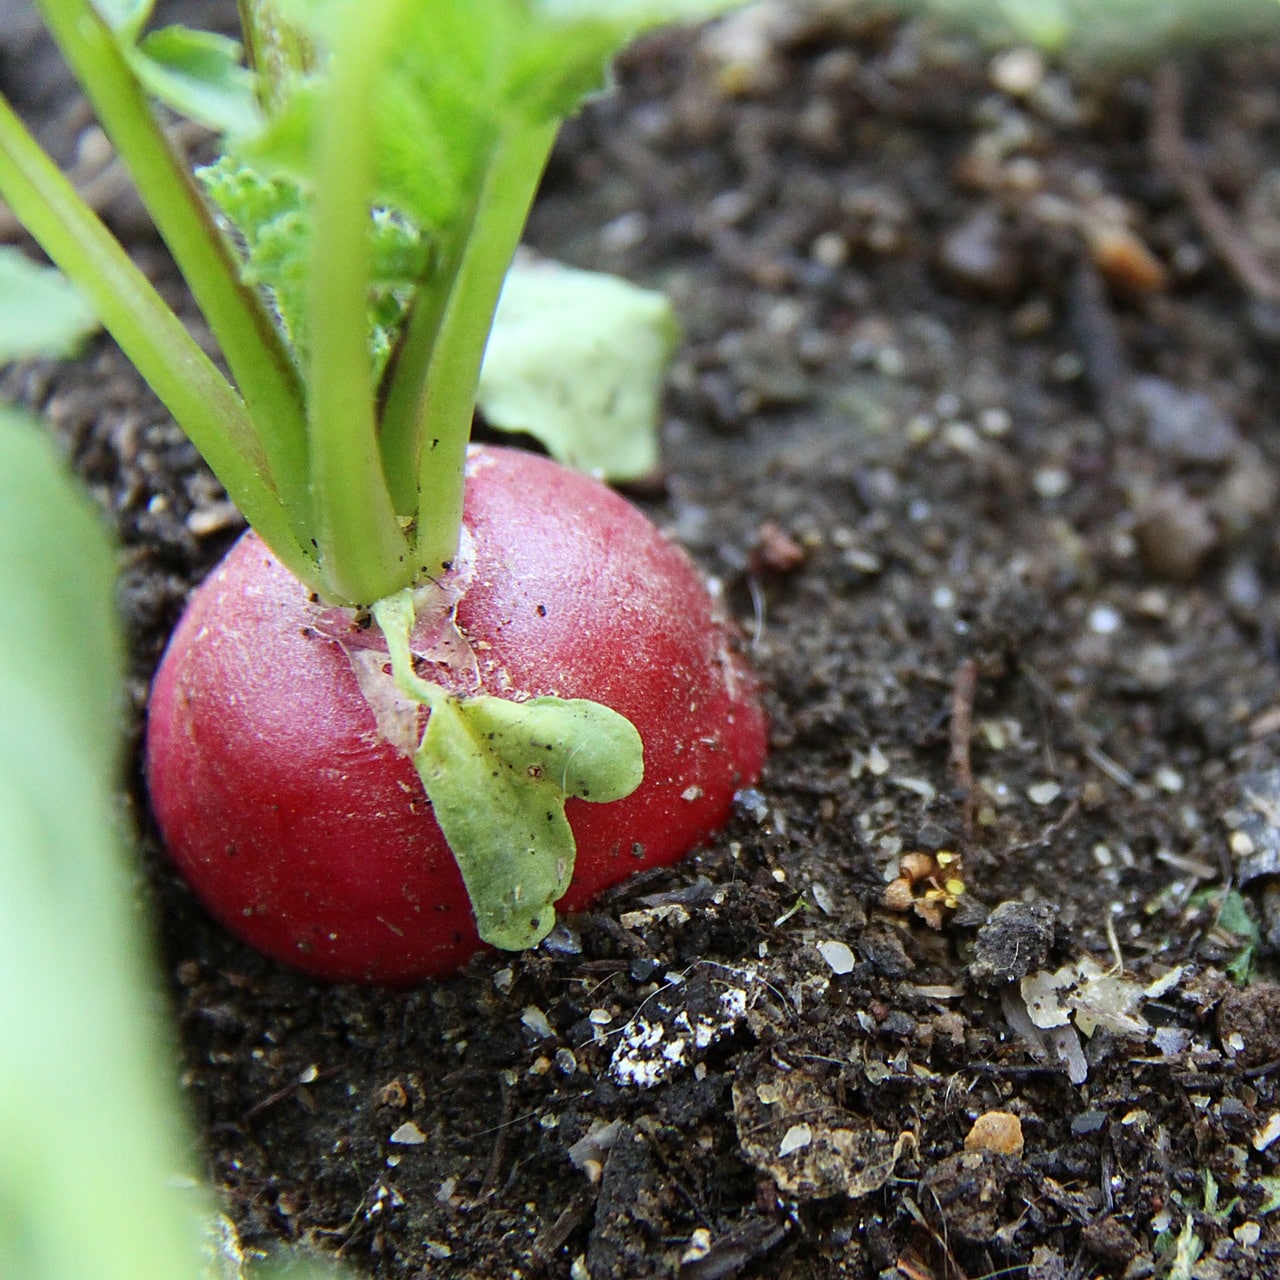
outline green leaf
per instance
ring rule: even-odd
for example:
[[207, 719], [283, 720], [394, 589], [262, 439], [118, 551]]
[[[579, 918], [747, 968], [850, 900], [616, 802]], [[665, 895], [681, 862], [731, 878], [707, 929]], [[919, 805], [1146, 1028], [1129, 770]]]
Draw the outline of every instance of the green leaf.
[[457, 698], [417, 674], [410, 643], [415, 623], [414, 593], [406, 589], [375, 603], [372, 613], [387, 642], [395, 684], [406, 696], [429, 708], [429, 717], [414, 762], [436, 817], [461, 871], [483, 940], [504, 949], [519, 950], [534, 946], [554, 927], [554, 906], [572, 879], [576, 849], [563, 804], [569, 796], [602, 804], [628, 796], [644, 777], [643, 744], [635, 727], [621, 714], [594, 701], [539, 697], [523, 702], [486, 696]]
[[1245, 898], [1238, 890], [1230, 889], [1221, 894], [1216, 923], [1216, 927], [1252, 945], [1256, 945], [1260, 940], [1259, 926], [1251, 915]]
[[261, 124], [253, 74], [242, 65], [240, 43], [218, 34], [173, 25], [148, 34], [129, 54], [130, 62], [146, 90], [185, 116], [218, 131], [235, 134], [251, 132]]
[[562, 463], [615, 480], [633, 480], [654, 472], [659, 464], [658, 423], [661, 388], [680, 331], [667, 297], [608, 275], [571, 269], [553, 263], [517, 261], [507, 275], [479, 379], [478, 404], [491, 426], [532, 434]]
[[154, 8], [155, 0], [92, 0], [94, 7], [115, 31], [127, 40], [135, 40], [148, 21]]
[[0, 413], [0, 595], [21, 608], [21, 621], [0, 629], [0, 1027], [0, 1274], [31, 1280], [190, 1280], [195, 1271], [199, 1194], [174, 1190], [189, 1155], [178, 1113], [170, 1045], [157, 1020], [154, 958], [139, 929], [134, 866], [123, 854], [116, 795], [123, 653], [114, 609], [113, 556], [97, 514], [71, 484], [44, 434], [9, 410]]
[[[606, 85], [608, 60], [639, 30], [668, 21], [705, 16], [729, 7], [723, 0], [656, 3], [550, 3], [533, 0], [436, 0], [430, 5], [402, 3], [395, 50], [379, 76], [374, 118], [379, 164], [373, 203], [389, 206], [426, 228], [448, 225], [478, 189], [495, 135], [574, 112], [584, 97]], [[267, 175], [284, 172], [304, 183], [308, 180], [320, 99], [325, 89], [324, 50], [335, 48], [345, 20], [359, 0], [330, 0], [326, 3], [280, 5], [321, 53], [319, 75], [295, 78], [281, 106], [257, 137], [243, 140], [240, 158], [258, 163]]]
[[[307, 324], [307, 269], [311, 251], [313, 224], [311, 203], [296, 181], [282, 175], [270, 179], [249, 165], [224, 157], [196, 173], [211, 200], [240, 233], [244, 251], [244, 280], [267, 290], [283, 334], [299, 367], [305, 367], [309, 352]], [[388, 210], [375, 210], [370, 224], [371, 266], [369, 309], [370, 340], [375, 376], [383, 369], [408, 307], [415, 285], [428, 274], [430, 259], [430, 244], [414, 224]]]
[[1216, 914], [1213, 926], [1214, 932], [1231, 942], [1240, 943], [1240, 949], [1224, 970], [1231, 979], [1240, 984], [1246, 983], [1252, 974], [1256, 953], [1261, 937], [1258, 925], [1249, 912], [1247, 901], [1237, 889], [1204, 889], [1192, 895], [1188, 905], [1214, 910]]
[[591, 701], [538, 698], [523, 703], [483, 696], [464, 699], [445, 697], [434, 701], [415, 763], [440, 826], [462, 872], [482, 939], [502, 949], [517, 950], [531, 947], [548, 934], [555, 923], [554, 903], [565, 893], [572, 878], [576, 849], [563, 804], [568, 796], [604, 803], [630, 794], [643, 778], [643, 749], [635, 726], [615, 711]]
[[99, 328], [98, 318], [81, 293], [56, 269], [36, 265], [16, 248], [0, 248], [0, 362], [34, 357], [55, 358], [74, 354], [85, 338]]

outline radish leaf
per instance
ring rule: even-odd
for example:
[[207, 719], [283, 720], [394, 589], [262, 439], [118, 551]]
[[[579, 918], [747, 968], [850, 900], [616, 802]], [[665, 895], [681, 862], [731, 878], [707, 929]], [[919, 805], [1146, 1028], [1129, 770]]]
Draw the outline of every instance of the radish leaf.
[[254, 75], [241, 64], [241, 44], [216, 33], [171, 26], [148, 34], [127, 56], [144, 88], [180, 113], [220, 132], [247, 133], [260, 125], [260, 115], [254, 91]]
[[608, 708], [590, 701], [537, 698], [521, 703], [482, 695], [474, 698], [443, 697], [434, 701], [415, 762], [437, 820], [461, 869], [482, 939], [502, 949], [521, 950], [537, 944], [555, 925], [554, 904], [569, 888], [577, 849], [563, 806], [569, 796], [605, 803], [629, 795], [643, 779], [641, 738], [629, 720]]
[[113, 599], [114, 561], [96, 511], [70, 484], [47, 437], [17, 414], [4, 410], [0, 425], [0, 595], [21, 607], [22, 623], [0, 629], [0, 1026], [0, 1274], [31, 1280], [188, 1280], [195, 1274], [197, 1194], [176, 1192], [173, 1183], [186, 1164], [168, 1042], [158, 1026], [153, 957], [139, 937], [133, 865], [123, 855], [116, 794], [122, 653]]
[[[212, 201], [239, 232], [244, 252], [243, 279], [267, 290], [282, 331], [300, 368], [305, 367], [309, 352], [307, 336], [307, 273], [311, 247], [312, 225], [310, 205], [298, 183], [284, 176], [268, 177], [248, 165], [224, 157], [196, 173]], [[371, 249], [369, 315], [372, 354], [375, 374], [383, 369], [408, 308], [414, 286], [427, 274], [431, 247], [413, 223], [387, 210], [375, 210], [369, 229]]]
[[634, 480], [655, 472], [659, 464], [657, 421], [662, 380], [680, 332], [667, 297], [611, 276], [518, 258], [506, 278], [481, 370], [478, 404], [491, 426], [533, 434], [561, 463], [614, 480]]
[[7, 248], [0, 252], [0, 361], [40, 357], [50, 358], [72, 354], [86, 337], [100, 327], [95, 313], [80, 291], [57, 270], [35, 264], [17, 249]]
[[414, 762], [438, 823], [463, 876], [481, 938], [502, 949], [519, 950], [536, 945], [555, 925], [554, 903], [566, 892], [572, 877], [577, 847], [563, 807], [569, 797], [603, 803], [626, 797], [644, 781], [643, 744], [637, 729], [621, 713], [589, 700], [538, 697], [522, 702], [488, 696], [455, 697], [415, 673], [410, 638], [415, 624], [414, 594], [406, 590], [377, 602], [372, 612], [387, 641], [395, 683], [405, 695], [427, 707], [430, 712]]

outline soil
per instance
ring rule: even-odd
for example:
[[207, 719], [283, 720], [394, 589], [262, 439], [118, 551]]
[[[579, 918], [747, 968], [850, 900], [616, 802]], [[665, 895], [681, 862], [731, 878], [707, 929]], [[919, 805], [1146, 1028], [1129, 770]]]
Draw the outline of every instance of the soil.
[[[223, 1268], [294, 1241], [340, 1256], [369, 1277], [892, 1277], [1280, 1277], [1280, 844], [1277, 357], [1280, 314], [1280, 46], [1257, 41], [1152, 66], [1045, 64], [1025, 49], [1000, 57], [926, 23], [846, 8], [804, 15], [769, 6], [710, 32], [661, 34], [625, 58], [616, 89], [566, 128], [529, 230], [539, 250], [669, 290], [687, 329], [666, 408], [666, 475], [640, 500], [724, 587], [767, 687], [773, 755], [721, 839], [677, 868], [629, 884], [527, 954], [482, 956], [458, 977], [404, 993], [320, 985], [259, 959], [208, 920], [157, 850], [136, 768], [132, 794], [182, 1047], [181, 1076], [229, 1222]], [[10, 369], [2, 389], [48, 411], [70, 457], [119, 528], [136, 749], [147, 679], [187, 593], [239, 532], [238, 518], [174, 427], [104, 339], [77, 364]], [[69, 147], [87, 118], [33, 76], [21, 26], [7, 28], [0, 77]], [[164, 256], [118, 193], [108, 211], [146, 266], [180, 299]]]

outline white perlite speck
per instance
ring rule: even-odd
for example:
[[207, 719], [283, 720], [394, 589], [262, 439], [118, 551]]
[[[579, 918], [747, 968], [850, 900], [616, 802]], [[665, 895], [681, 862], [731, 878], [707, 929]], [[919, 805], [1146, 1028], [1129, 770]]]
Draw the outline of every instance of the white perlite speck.
[[1028, 797], [1035, 805], [1042, 806], [1050, 804], [1061, 795], [1061, 786], [1053, 781], [1047, 781], [1031, 785], [1027, 790]]
[[829, 940], [817, 944], [817, 949], [835, 974], [842, 975], [850, 973], [855, 965], [855, 956], [851, 949], [843, 942], [834, 940]]
[[[648, 1088], [661, 1082], [679, 1068], [691, 1065], [699, 1053], [733, 1029], [745, 1017], [749, 1003], [747, 987], [734, 985], [720, 990], [711, 1011], [692, 1013], [688, 1007], [676, 1010], [664, 1009], [660, 1004], [651, 1016], [640, 1012], [622, 1028], [610, 1064], [610, 1074], [618, 1085]], [[725, 973], [748, 983], [755, 983], [754, 975], [745, 970], [725, 969]]]
[[390, 1136], [389, 1141], [394, 1144], [401, 1145], [423, 1145], [427, 1140], [426, 1135], [413, 1121], [402, 1123]]
[[779, 1146], [778, 1153], [779, 1157], [784, 1157], [795, 1152], [806, 1148], [811, 1144], [813, 1136], [811, 1126], [807, 1123], [798, 1123], [790, 1127], [785, 1134]]

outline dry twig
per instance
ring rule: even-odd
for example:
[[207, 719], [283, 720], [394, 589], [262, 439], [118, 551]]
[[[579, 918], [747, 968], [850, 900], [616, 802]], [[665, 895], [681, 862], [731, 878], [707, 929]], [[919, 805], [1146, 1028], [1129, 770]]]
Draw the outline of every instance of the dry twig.
[[1269, 271], [1213, 192], [1182, 131], [1183, 99], [1181, 77], [1176, 65], [1167, 62], [1156, 74], [1153, 83], [1152, 119], [1150, 140], [1153, 158], [1182, 195], [1193, 218], [1213, 249], [1242, 287], [1259, 300], [1280, 304], [1280, 281]]
[[962, 662], [956, 672], [953, 685], [951, 705], [949, 762], [955, 786], [963, 796], [963, 819], [966, 850], [971, 844], [976, 820], [977, 796], [972, 769], [971, 756], [972, 719], [977, 679], [977, 663], [971, 656]]

